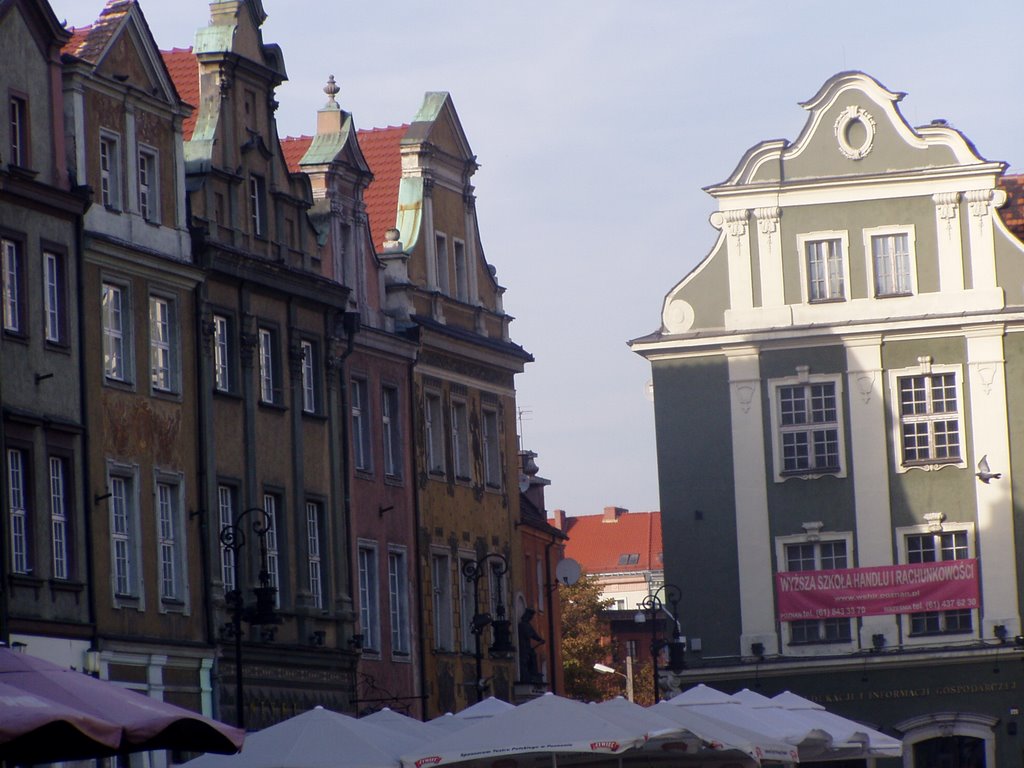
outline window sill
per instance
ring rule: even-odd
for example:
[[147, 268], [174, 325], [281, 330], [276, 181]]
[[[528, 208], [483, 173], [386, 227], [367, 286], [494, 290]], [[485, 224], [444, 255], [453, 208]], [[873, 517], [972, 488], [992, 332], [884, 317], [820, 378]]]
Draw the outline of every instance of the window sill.
[[269, 402], [261, 399], [258, 403], [259, 408], [272, 411], [285, 412], [288, 410], [286, 406], [279, 402]]
[[30, 167], [9, 163], [8, 166], [8, 172], [14, 177], [23, 179], [32, 180], [36, 178], [39, 172], [32, 169]]
[[72, 350], [70, 344], [66, 341], [62, 340], [58, 341], [48, 340], [44, 340], [44, 347], [46, 351], [66, 355], [70, 355]]
[[821, 468], [813, 468], [794, 470], [785, 470], [779, 473], [778, 477], [783, 480], [794, 478], [801, 479], [817, 479], [826, 476], [840, 476], [844, 473], [841, 467], [825, 467]]
[[310, 411], [303, 409], [302, 412], [302, 416], [312, 421], [323, 422], [328, 422], [328, 416], [324, 413], [320, 411]]
[[14, 587], [33, 589], [37, 590], [42, 587], [44, 583], [44, 579], [31, 575], [31, 573], [9, 573], [8, 578], [9, 584]]
[[66, 580], [56, 579], [49, 579], [49, 586], [52, 592], [65, 592], [78, 594], [83, 592], [85, 588], [85, 584], [81, 582], [74, 582]]
[[427, 476], [431, 479], [441, 481], [447, 481], [447, 475], [446, 471], [442, 470], [434, 469], [430, 469]]
[[151, 397], [162, 400], [179, 403], [183, 401], [183, 397], [180, 391], [156, 389], [151, 389], [150, 393]]
[[807, 304], [812, 305], [833, 304], [842, 303], [847, 301], [846, 297], [834, 297], [836, 298], [812, 299], [808, 299]]
[[29, 339], [28, 335], [23, 332], [4, 328], [3, 333], [5, 338], [10, 341], [28, 345]]
[[119, 609], [126, 609], [138, 611], [142, 611], [142, 602], [140, 597], [136, 595], [114, 594], [114, 608]]
[[224, 390], [213, 387], [213, 396], [239, 401], [241, 401], [243, 398], [239, 392], [231, 390]]
[[848, 645], [853, 642], [852, 637], [848, 639], [827, 639], [819, 640], [797, 641], [789, 641], [786, 646], [797, 647], [830, 646], [839, 645]]
[[130, 392], [135, 390], [134, 383], [128, 380], [118, 379], [108, 376], [104, 376], [104, 385], [112, 388]]
[[354, 467], [354, 472], [355, 476], [361, 479], [369, 480], [373, 480], [375, 475], [371, 468], [364, 468]]
[[873, 298], [879, 299], [902, 298], [911, 297], [915, 295], [911, 292], [903, 292], [897, 293], [884, 293], [876, 294]]
[[399, 475], [384, 475], [384, 481], [386, 485], [397, 487], [403, 487], [405, 483], [403, 477]]
[[938, 637], [958, 635], [972, 635], [976, 632], [974, 628], [970, 628], [966, 629], [944, 630], [917, 633], [913, 632], [908, 633], [908, 638], [915, 638]]

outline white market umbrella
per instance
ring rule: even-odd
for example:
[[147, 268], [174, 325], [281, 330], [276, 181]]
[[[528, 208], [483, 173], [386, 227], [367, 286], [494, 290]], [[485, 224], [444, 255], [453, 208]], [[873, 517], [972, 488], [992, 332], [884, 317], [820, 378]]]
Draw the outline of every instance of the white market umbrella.
[[415, 746], [415, 742], [432, 741], [442, 736], [443, 732], [431, 727], [426, 723], [403, 714], [394, 711], [389, 708], [384, 708], [360, 718], [360, 722], [369, 723], [393, 732], [401, 739], [412, 739], [412, 742], [402, 743], [400, 752]]
[[481, 762], [492, 762], [497, 759], [521, 756], [550, 756], [555, 763], [558, 756], [596, 758], [617, 756], [644, 743], [644, 734], [613, 723], [595, 712], [586, 704], [548, 693], [462, 730], [425, 745], [421, 749], [401, 755], [402, 768], [431, 768], [435, 766]]
[[711, 717], [697, 710], [693, 707], [673, 704], [674, 700], [657, 703], [651, 709], [667, 718], [674, 720], [691, 731], [715, 749], [737, 749], [759, 761], [769, 760], [787, 763], [799, 762], [798, 751], [796, 747], [784, 741], [779, 735], [761, 730], [757, 730], [719, 717]]
[[319, 707], [316, 708], [246, 736], [242, 751], [235, 755], [204, 755], [184, 764], [190, 768], [398, 768], [397, 752], [391, 749], [396, 740], [405, 745], [409, 740], [399, 738], [393, 731]]
[[786, 690], [770, 700], [785, 709], [795, 712], [833, 734], [834, 739], [839, 742], [852, 743], [859, 743], [864, 754], [871, 757], [898, 757], [902, 755], [902, 742], [879, 731], [828, 711], [825, 707]]
[[454, 717], [466, 720], [476, 720], [489, 718], [515, 709], [514, 705], [491, 696], [490, 696], [454, 714]]

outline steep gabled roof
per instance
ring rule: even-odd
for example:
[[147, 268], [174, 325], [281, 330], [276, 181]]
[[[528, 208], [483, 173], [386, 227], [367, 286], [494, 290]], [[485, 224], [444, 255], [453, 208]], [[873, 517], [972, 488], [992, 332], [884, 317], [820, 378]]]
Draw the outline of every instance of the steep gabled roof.
[[400, 179], [402, 174], [400, 144], [410, 126], [404, 125], [357, 131], [357, 137], [364, 156], [374, 176], [373, 180], [364, 195], [374, 248], [381, 249], [386, 230], [395, 226], [398, 204]]
[[1004, 175], [999, 179], [998, 186], [1007, 193], [1007, 202], [999, 210], [1000, 217], [1008, 229], [1019, 239], [1024, 240], [1024, 175]]
[[660, 512], [631, 512], [615, 508], [608, 508], [604, 514], [565, 518], [565, 531], [570, 539], [566, 544], [565, 555], [579, 562], [585, 573], [592, 574], [654, 571], [663, 570], [661, 520]]
[[298, 137], [286, 137], [280, 140], [281, 147], [287, 168], [292, 173], [297, 173], [302, 172], [300, 162], [313, 142], [313, 136], [302, 135]]
[[181, 99], [192, 108], [189, 116], [185, 118], [183, 125], [183, 138], [187, 141], [192, 137], [198, 114], [198, 106], [200, 98], [200, 88], [198, 60], [191, 47], [182, 49], [176, 48], [169, 51], [161, 51], [161, 55], [168, 72]]

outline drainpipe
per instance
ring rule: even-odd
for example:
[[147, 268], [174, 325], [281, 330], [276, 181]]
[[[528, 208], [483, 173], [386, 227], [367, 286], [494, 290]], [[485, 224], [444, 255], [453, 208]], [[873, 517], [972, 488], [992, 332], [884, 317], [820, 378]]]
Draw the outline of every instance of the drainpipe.
[[[420, 708], [421, 719], [426, 721], [428, 712], [428, 697], [425, 670], [426, 642], [424, 612], [423, 573], [430, 564], [420, 568], [422, 554], [420, 530], [421, 518], [420, 496], [414, 484], [413, 489], [414, 534], [413, 539], [415, 561], [418, 565], [415, 569], [415, 589], [417, 597], [417, 622], [419, 670]], [[410, 463], [414, 476], [410, 478], [415, 484], [416, 413], [415, 408], [415, 370], [419, 356], [419, 349], [408, 369], [409, 417], [408, 439], [407, 444], [414, 454]]]
[[[558, 592], [558, 583], [553, 583], [550, 562], [550, 552], [555, 543], [554, 539], [545, 545], [545, 588], [549, 590], [547, 597], [549, 644], [550, 689], [552, 694], [557, 694], [557, 680], [556, 665], [559, 661], [561, 646], [560, 638], [556, 638], [555, 632], [554, 601], [552, 596]], [[556, 655], [556, 640], [559, 653]]]
[[[355, 337], [360, 329], [361, 321], [360, 313], [355, 311], [344, 311], [341, 317], [342, 327], [346, 336], [346, 346], [337, 362], [340, 408], [341, 444], [340, 448], [341, 456], [343, 489], [342, 494], [342, 509], [345, 538], [343, 552], [347, 562], [347, 583], [344, 591], [351, 602], [352, 610], [355, 611], [353, 590], [355, 569], [353, 562], [351, 545], [353, 532], [351, 495], [352, 479], [350, 475], [350, 409], [348, 399], [348, 391], [346, 361], [354, 351]], [[351, 636], [347, 639], [351, 645]]]

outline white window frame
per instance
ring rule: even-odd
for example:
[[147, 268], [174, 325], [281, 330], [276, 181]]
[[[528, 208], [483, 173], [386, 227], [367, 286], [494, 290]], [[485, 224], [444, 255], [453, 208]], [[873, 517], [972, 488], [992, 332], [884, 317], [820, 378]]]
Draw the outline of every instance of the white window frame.
[[51, 532], [52, 577], [57, 580], [69, 580], [70, 574], [68, 537], [69, 529], [67, 474], [67, 458], [51, 455], [48, 460], [50, 526]]
[[[948, 365], [931, 364], [927, 358], [922, 358], [923, 362], [918, 366], [899, 369], [891, 369], [888, 373], [892, 423], [893, 456], [896, 472], [903, 473], [914, 469], [935, 470], [946, 466], [963, 468], [967, 466], [966, 459], [968, 444], [965, 428], [964, 412], [967, 404], [964, 398], [964, 389], [963, 366], [958, 364]], [[939, 460], [906, 462], [904, 458], [903, 429], [903, 416], [901, 412], [899, 382], [902, 378], [918, 376], [931, 376], [950, 373], [954, 375], [957, 400], [957, 409], [956, 416], [960, 453], [959, 460]], [[917, 421], [951, 421], [954, 419], [935, 417], [937, 414], [924, 414]], [[929, 446], [934, 452], [934, 446], [930, 441]]]
[[29, 504], [30, 494], [30, 460], [28, 451], [21, 448], [8, 448], [6, 460], [10, 541], [11, 573], [26, 575], [32, 573], [32, 564], [30, 544]]
[[133, 465], [112, 464], [108, 465], [107, 475], [109, 499], [111, 552], [111, 586], [115, 607], [131, 607], [143, 610], [144, 586], [141, 573], [140, 509], [139, 498], [138, 466]]
[[277, 333], [269, 327], [258, 327], [259, 355], [260, 401], [264, 404], [278, 404], [277, 369]]
[[451, 555], [447, 550], [431, 549], [431, 570], [433, 637], [433, 647], [435, 651], [449, 652], [454, 650]]
[[[235, 525], [236, 496], [237, 492], [234, 487], [220, 482], [217, 487], [218, 500], [218, 513], [219, 531]], [[236, 551], [220, 543], [220, 555], [221, 577], [225, 594], [229, 593], [236, 588], [235, 567]]]
[[389, 616], [391, 641], [391, 654], [405, 660], [409, 660], [411, 656], [409, 598], [409, 577], [407, 548], [399, 545], [388, 544], [388, 553]]
[[176, 393], [180, 391], [180, 382], [178, 342], [179, 335], [178, 324], [178, 305], [175, 298], [161, 294], [152, 294], [149, 298], [151, 386], [155, 392]]
[[[847, 465], [845, 452], [844, 401], [843, 377], [839, 374], [814, 374], [800, 372], [795, 376], [768, 380], [770, 396], [772, 440], [773, 444], [773, 470], [775, 482], [780, 483], [792, 478], [812, 479], [824, 476], [847, 477]], [[818, 424], [809, 422], [805, 425], [783, 426], [781, 414], [781, 388], [819, 385], [832, 383], [835, 388], [836, 410], [837, 419], [836, 424], [838, 447], [838, 469], [810, 467], [805, 470], [786, 470], [783, 440], [784, 433], [801, 432], [812, 432]], [[813, 461], [813, 440], [809, 444], [810, 455]], [[828, 427], [832, 422], [821, 422], [822, 426]]]
[[275, 608], [280, 609], [282, 600], [281, 591], [281, 554], [279, 533], [282, 519], [282, 512], [280, 508], [280, 496], [274, 493], [266, 492], [263, 495], [263, 507], [267, 520], [267, 527], [264, 541], [266, 548], [266, 563], [269, 576], [270, 584], [275, 590]]
[[369, 405], [369, 380], [363, 376], [353, 376], [350, 380], [350, 403], [352, 432], [353, 466], [358, 471], [370, 474], [373, 470], [371, 423], [371, 415]]
[[319, 609], [324, 608], [322, 542], [322, 513], [323, 505], [315, 501], [307, 501], [305, 504], [306, 520], [307, 552], [308, 574], [307, 584], [313, 607]]
[[[498, 406], [485, 406], [481, 410], [481, 439], [483, 450], [484, 478], [486, 488], [493, 490], [501, 490], [503, 486], [503, 474], [502, 469], [500, 415]], [[493, 417], [493, 425], [489, 423], [489, 417]]]
[[443, 397], [441, 392], [436, 390], [427, 390], [424, 395], [424, 423], [426, 435], [426, 452], [428, 475], [439, 476], [444, 476], [447, 470], [445, 452], [445, 434], [443, 410]]
[[382, 438], [384, 469], [385, 477], [392, 480], [400, 480], [403, 475], [403, 445], [401, 437], [401, 401], [398, 387], [390, 384], [384, 384], [382, 387], [381, 406]]
[[363, 636], [363, 652], [374, 655], [382, 652], [382, 641], [380, 629], [380, 603], [379, 550], [377, 542], [360, 538], [357, 543], [357, 559], [360, 626]]
[[231, 319], [225, 315], [214, 313], [213, 318], [214, 368], [215, 390], [222, 392], [231, 392], [233, 384], [232, 378], [231, 339]]
[[24, 262], [21, 242], [5, 238], [0, 241], [0, 249], [2, 249], [3, 313], [3, 329], [8, 333], [20, 334], [24, 333], [23, 278]]
[[153, 223], [160, 223], [159, 170], [159, 153], [154, 147], [140, 145], [138, 150], [137, 165], [138, 199], [139, 214], [147, 221]]
[[[806, 523], [804, 533], [799, 534], [779, 536], [775, 538], [776, 568], [778, 572], [788, 572], [786, 568], [788, 561], [786, 554], [787, 547], [793, 545], [814, 544], [816, 564], [820, 564], [820, 543], [841, 542], [845, 544], [847, 568], [854, 568], [856, 563], [855, 542], [853, 531], [823, 531], [820, 523]], [[781, 622], [782, 639], [784, 643], [786, 656], [825, 656], [856, 651], [858, 639], [857, 626], [853, 619], [850, 619], [851, 639], [847, 642], [835, 642], [801, 643], [793, 644], [788, 640], [791, 636], [789, 622]]]
[[154, 503], [156, 540], [159, 587], [158, 592], [162, 611], [170, 604], [186, 604], [187, 593], [182, 479], [180, 475], [166, 475], [160, 472], [154, 479], [155, 496]]
[[[864, 229], [863, 234], [866, 273], [869, 277], [869, 289], [873, 298], [899, 297], [918, 294], [916, 255], [916, 229], [914, 225], [899, 225], [897, 226], [886, 226]], [[907, 237], [909, 291], [901, 292], [894, 291], [881, 293], [878, 289], [878, 278], [874, 253], [874, 238], [891, 237], [897, 237], [901, 235]], [[893, 274], [895, 280], [895, 270]]]
[[466, 399], [452, 397], [450, 410], [451, 418], [451, 442], [453, 470], [456, 481], [468, 482], [472, 481], [472, 459], [470, 447], [469, 410], [469, 404]]
[[119, 135], [107, 130], [101, 130], [99, 138], [100, 188], [100, 203], [109, 210], [118, 211], [122, 210], [123, 206], [121, 195], [121, 165], [120, 148], [121, 140]]
[[[802, 300], [804, 304], [827, 304], [851, 300], [849, 242], [848, 231], [823, 231], [807, 233], [797, 235], [798, 257]], [[812, 299], [809, 282], [810, 277], [807, 248], [809, 244], [827, 240], [839, 240], [842, 253], [842, 268], [843, 290], [841, 296], [832, 296], [830, 288], [828, 297]]]
[[101, 307], [105, 380], [128, 384], [132, 383], [132, 320], [131, 297], [128, 286], [120, 283], [104, 280], [101, 289]]
[[317, 413], [319, 405], [319, 396], [317, 384], [316, 359], [315, 353], [316, 345], [310, 340], [301, 340], [300, 347], [302, 355], [301, 370], [301, 380], [303, 399], [303, 412], [309, 414]]
[[64, 342], [65, 327], [64, 318], [64, 269], [65, 259], [61, 254], [51, 251], [43, 251], [43, 258], [44, 339], [48, 342], [58, 344]]
[[[975, 526], [971, 523], [952, 523], [943, 521], [936, 524], [920, 524], [895, 528], [897, 556], [900, 564], [908, 564], [908, 553], [907, 538], [912, 535], [937, 536], [943, 534], [966, 532], [967, 542], [968, 558], [977, 558], [977, 542]], [[904, 646], [932, 646], [951, 641], [961, 642], [981, 639], [981, 621], [980, 610], [972, 608], [972, 632], [944, 632], [936, 634], [911, 634], [913, 614], [899, 614], [897, 617], [900, 623], [901, 641]], [[939, 560], [935, 562], [947, 562]]]

